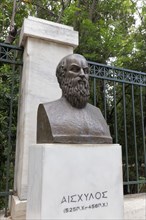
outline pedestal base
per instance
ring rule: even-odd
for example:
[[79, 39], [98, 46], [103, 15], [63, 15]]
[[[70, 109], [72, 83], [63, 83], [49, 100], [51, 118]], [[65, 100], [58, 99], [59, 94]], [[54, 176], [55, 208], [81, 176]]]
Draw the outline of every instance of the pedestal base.
[[28, 190], [27, 205], [27, 212], [26, 217], [28, 220], [33, 219], [45, 220], [54, 219], [109, 219], [115, 219], [119, 220], [123, 219], [123, 190], [122, 171], [121, 148], [119, 145], [99, 145], [81, 144], [83, 145], [69, 144], [65, 145], [61, 144], [46, 144], [42, 145], [35, 145], [30, 147], [29, 168]]
[[10, 207], [11, 219], [14, 220], [25, 220], [26, 218], [26, 206], [27, 200], [22, 200], [24, 201], [18, 200], [20, 199], [16, 196], [10, 196]]

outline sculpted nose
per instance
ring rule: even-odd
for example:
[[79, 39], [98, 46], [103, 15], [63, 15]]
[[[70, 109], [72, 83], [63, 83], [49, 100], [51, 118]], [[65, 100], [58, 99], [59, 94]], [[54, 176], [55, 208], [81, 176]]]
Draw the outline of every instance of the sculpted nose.
[[82, 78], [86, 77], [85, 76], [84, 70], [81, 68], [79, 76]]

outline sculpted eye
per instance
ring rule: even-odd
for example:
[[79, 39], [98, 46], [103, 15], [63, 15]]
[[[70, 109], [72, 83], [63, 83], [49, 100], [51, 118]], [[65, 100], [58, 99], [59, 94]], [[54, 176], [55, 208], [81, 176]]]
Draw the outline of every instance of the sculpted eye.
[[72, 65], [70, 69], [70, 71], [77, 72], [81, 71], [80, 70], [80, 67], [76, 65]]
[[84, 67], [84, 72], [85, 74], [89, 74], [89, 68], [87, 66], [85, 69]]

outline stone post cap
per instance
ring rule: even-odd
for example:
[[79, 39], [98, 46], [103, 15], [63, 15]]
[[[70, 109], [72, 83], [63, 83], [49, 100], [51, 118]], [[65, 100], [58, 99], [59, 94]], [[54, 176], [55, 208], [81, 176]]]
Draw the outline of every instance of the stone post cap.
[[66, 45], [71, 46], [75, 49], [78, 45], [78, 32], [76, 31], [74, 31], [73, 27], [49, 21], [42, 19], [30, 16], [27, 18], [25, 18], [23, 24], [22, 29], [20, 35], [20, 39], [19, 44], [20, 46], [24, 46], [28, 37], [43, 39], [47, 41], [55, 42], [58, 43]]

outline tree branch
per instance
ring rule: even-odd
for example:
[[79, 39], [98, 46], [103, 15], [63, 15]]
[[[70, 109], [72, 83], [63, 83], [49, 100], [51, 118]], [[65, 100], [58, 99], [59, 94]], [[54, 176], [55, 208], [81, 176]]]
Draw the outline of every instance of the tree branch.
[[[144, 22], [143, 17], [141, 15], [139, 10], [137, 6], [135, 6], [137, 12], [139, 16], [142, 23], [143, 25]], [[132, 0], [131, 0], [132, 4], [134, 4], [136, 3]]]
[[63, 15], [64, 10], [68, 7], [69, 7], [69, 6], [71, 2], [71, 0], [65, 0], [65, 3], [63, 0], [61, 1], [62, 7], [61, 11], [56, 22], [59, 23], [60, 23], [62, 15]]
[[8, 33], [8, 35], [5, 40], [5, 43], [10, 44], [12, 44], [16, 37], [17, 33], [17, 28], [15, 24], [15, 20], [16, 10], [17, 3], [15, 2], [18, 0], [14, 0], [13, 3], [13, 8], [10, 24], [10, 29]]
[[93, 0], [93, 1], [90, 8], [89, 13], [89, 17], [92, 22], [93, 18], [93, 17], [96, 5], [98, 2], [98, 0]]

